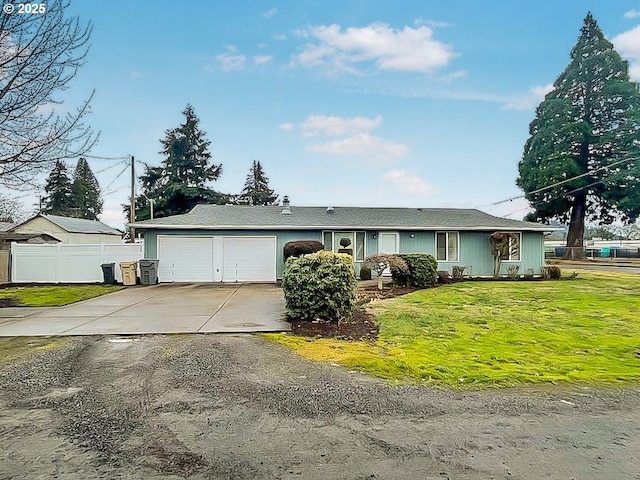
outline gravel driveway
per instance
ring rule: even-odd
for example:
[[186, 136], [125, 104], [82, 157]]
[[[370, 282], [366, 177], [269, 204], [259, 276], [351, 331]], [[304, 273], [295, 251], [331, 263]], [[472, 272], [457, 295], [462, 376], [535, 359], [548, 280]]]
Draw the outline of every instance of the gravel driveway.
[[68, 337], [56, 340], [64, 346], [41, 351], [21, 363], [0, 366], [0, 479], [27, 478], [86, 479], [99, 478], [290, 479], [640, 479], [640, 389], [612, 390], [546, 388], [475, 393], [458, 393], [419, 387], [397, 387], [336, 366], [311, 363], [260, 337], [248, 335], [162, 335], [133, 338], [133, 342], [112, 337]]

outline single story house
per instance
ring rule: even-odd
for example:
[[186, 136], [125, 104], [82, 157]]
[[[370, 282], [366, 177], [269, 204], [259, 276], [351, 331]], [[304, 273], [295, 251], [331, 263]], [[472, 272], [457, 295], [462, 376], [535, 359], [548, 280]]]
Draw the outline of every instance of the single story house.
[[11, 250], [11, 243], [36, 244], [51, 244], [60, 243], [60, 241], [49, 234], [43, 233], [24, 233], [0, 232], [0, 250]]
[[130, 225], [145, 238], [145, 258], [158, 259], [159, 282], [272, 282], [282, 277], [284, 268], [283, 247], [288, 241], [305, 239], [322, 241], [327, 250], [339, 251], [342, 238], [351, 239], [356, 274], [366, 256], [377, 253], [429, 253], [437, 259], [440, 270], [450, 270], [456, 265], [467, 267], [467, 272], [475, 276], [490, 276], [494, 272], [489, 236], [496, 231], [515, 232], [519, 242], [511, 250], [510, 258], [504, 258], [501, 273], [506, 274], [509, 265], [519, 265], [521, 273], [539, 274], [544, 263], [543, 236], [551, 227], [538, 224], [495, 217], [475, 209], [429, 208], [299, 207], [290, 205], [286, 197], [283, 206], [198, 205], [185, 214], [136, 222]]
[[44, 214], [39, 214], [15, 226], [8, 231], [12, 233], [37, 234], [43, 233], [50, 235], [59, 241], [64, 244], [89, 244], [112, 243], [120, 243], [122, 238], [122, 232], [99, 221]]

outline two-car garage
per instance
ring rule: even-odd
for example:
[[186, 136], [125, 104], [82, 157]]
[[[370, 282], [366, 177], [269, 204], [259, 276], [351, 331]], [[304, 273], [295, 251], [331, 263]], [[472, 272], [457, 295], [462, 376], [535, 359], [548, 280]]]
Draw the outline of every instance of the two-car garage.
[[276, 236], [197, 236], [175, 235], [157, 235], [158, 276], [160, 282], [276, 282]]

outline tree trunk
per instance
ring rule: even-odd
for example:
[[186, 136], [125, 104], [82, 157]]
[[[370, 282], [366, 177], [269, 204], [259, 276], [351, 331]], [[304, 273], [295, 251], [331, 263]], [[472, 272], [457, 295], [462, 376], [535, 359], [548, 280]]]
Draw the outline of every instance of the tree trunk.
[[585, 259], [584, 246], [584, 235], [586, 204], [586, 193], [582, 191], [576, 193], [571, 210], [571, 216], [567, 238], [566, 246], [566, 250], [563, 258], [568, 259]]

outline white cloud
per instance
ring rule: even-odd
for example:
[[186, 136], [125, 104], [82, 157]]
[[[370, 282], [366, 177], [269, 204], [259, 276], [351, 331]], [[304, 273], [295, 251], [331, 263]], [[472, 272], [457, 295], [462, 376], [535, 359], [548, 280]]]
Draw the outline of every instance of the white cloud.
[[284, 131], [290, 131], [294, 129], [295, 127], [296, 126], [292, 123], [287, 123], [289, 122], [285, 123], [284, 123], [278, 126], [278, 129]]
[[635, 18], [640, 17], [640, 11], [636, 10], [631, 10], [624, 13], [624, 17], [627, 18], [631, 19]]
[[439, 21], [427, 19], [419, 18], [414, 21], [414, 25], [427, 25], [434, 28], [447, 28], [452, 26], [453, 24], [446, 22]]
[[392, 161], [405, 156], [409, 154], [410, 150], [406, 145], [386, 140], [371, 135], [368, 133], [362, 132], [345, 138], [317, 144], [312, 144], [307, 147], [307, 152], [318, 153], [322, 153], [334, 155], [348, 155], [365, 157], [366, 160], [372, 160], [375, 162], [385, 162]]
[[612, 41], [617, 51], [623, 56], [631, 60], [629, 72], [631, 80], [640, 81], [640, 24], [632, 29], [615, 36]]
[[223, 71], [227, 72], [234, 71], [243, 70], [246, 59], [245, 55], [234, 55], [230, 53], [217, 55], [216, 59], [221, 63]]
[[336, 116], [310, 115], [305, 119], [301, 125], [304, 136], [314, 136], [321, 134], [332, 136], [341, 136], [356, 133], [368, 132], [374, 129], [382, 123], [382, 116], [379, 115], [373, 118], [363, 117], [344, 118]]
[[430, 196], [436, 193], [436, 189], [429, 183], [413, 172], [402, 169], [394, 169], [387, 172], [381, 176], [381, 180], [390, 186], [392, 190], [398, 193], [407, 194], [413, 196], [421, 196], [423, 197]]
[[262, 17], [267, 19], [272, 17], [277, 14], [278, 10], [277, 8], [273, 7], [262, 13]]
[[536, 86], [532, 88], [531, 89], [531, 93], [535, 96], [536, 96], [538, 100], [543, 100], [546, 95], [552, 91], [554, 87], [552, 83], [550, 83], [543, 86]]
[[282, 34], [276, 34], [272, 35], [272, 38], [279, 41], [283, 41], [286, 40], [286, 35]]
[[397, 30], [384, 23], [373, 23], [366, 27], [349, 27], [344, 30], [338, 25], [308, 27], [297, 32], [302, 37], [313, 39], [317, 42], [304, 45], [302, 52], [294, 58], [294, 63], [309, 66], [327, 65], [334, 70], [356, 73], [358, 71], [356, 67], [367, 62], [373, 62], [378, 69], [388, 71], [397, 71], [429, 73], [448, 64], [456, 55], [450, 46], [433, 38], [433, 30], [425, 25], [415, 28], [406, 26], [401, 30]]
[[450, 83], [456, 79], [465, 78], [469, 75], [468, 74], [466, 70], [458, 70], [445, 75], [438, 80], [443, 83]]
[[45, 115], [63, 113], [67, 111], [67, 109], [62, 102], [48, 102], [38, 105], [35, 110], [35, 113], [39, 115]]
[[553, 90], [553, 85], [552, 83], [541, 86], [535, 86], [531, 88], [527, 94], [521, 97], [512, 99], [506, 103], [505, 107], [506, 109], [525, 110], [533, 108], [541, 102], [547, 94]]
[[254, 63], [257, 65], [263, 65], [269, 62], [273, 57], [272, 55], [257, 55], [253, 57]]

